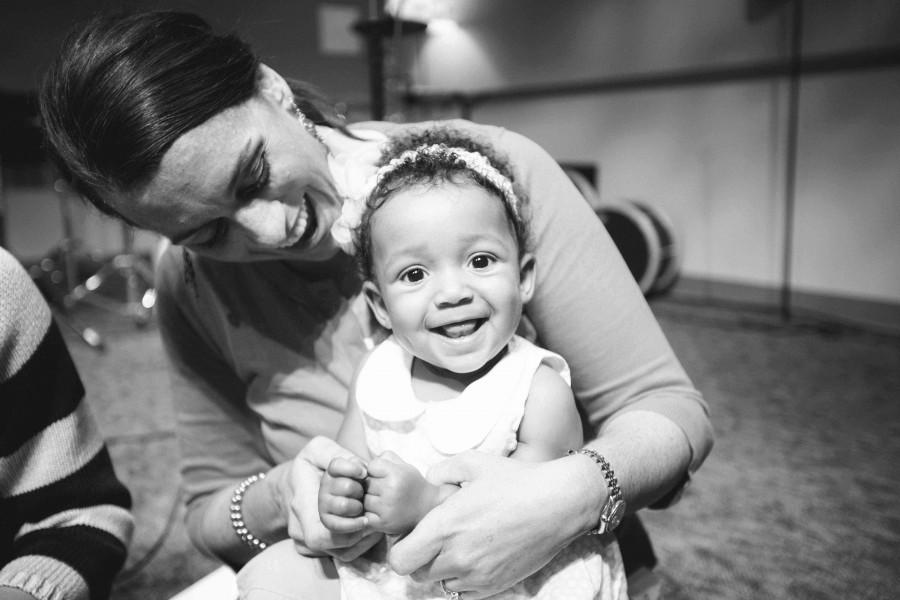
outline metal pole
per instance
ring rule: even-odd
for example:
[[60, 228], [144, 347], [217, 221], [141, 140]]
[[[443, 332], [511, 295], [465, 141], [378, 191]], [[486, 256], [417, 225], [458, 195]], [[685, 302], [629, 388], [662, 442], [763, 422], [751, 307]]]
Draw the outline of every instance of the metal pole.
[[794, 0], [793, 5], [791, 43], [791, 71], [789, 81], [786, 151], [784, 234], [781, 297], [780, 304], [782, 320], [787, 321], [791, 320], [791, 290], [795, 202], [798, 136], [800, 81], [802, 57], [802, 37], [803, 13], [802, 0]]

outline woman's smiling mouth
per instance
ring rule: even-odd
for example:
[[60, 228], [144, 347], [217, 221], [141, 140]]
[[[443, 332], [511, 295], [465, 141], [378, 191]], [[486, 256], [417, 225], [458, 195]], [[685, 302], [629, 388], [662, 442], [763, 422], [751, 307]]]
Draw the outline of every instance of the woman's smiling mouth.
[[295, 219], [288, 237], [282, 247], [286, 248], [300, 246], [304, 245], [315, 232], [317, 222], [316, 215], [312, 202], [308, 194], [304, 193], [302, 204]]

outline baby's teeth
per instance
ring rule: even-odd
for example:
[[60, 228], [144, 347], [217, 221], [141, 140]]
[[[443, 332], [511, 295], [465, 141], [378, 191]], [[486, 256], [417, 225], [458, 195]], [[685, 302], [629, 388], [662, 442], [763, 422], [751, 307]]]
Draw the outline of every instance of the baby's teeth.
[[454, 338], [462, 337], [466, 335], [469, 335], [475, 331], [477, 324], [475, 321], [469, 321], [467, 322], [457, 323], [446, 326], [442, 328], [444, 333], [447, 337]]

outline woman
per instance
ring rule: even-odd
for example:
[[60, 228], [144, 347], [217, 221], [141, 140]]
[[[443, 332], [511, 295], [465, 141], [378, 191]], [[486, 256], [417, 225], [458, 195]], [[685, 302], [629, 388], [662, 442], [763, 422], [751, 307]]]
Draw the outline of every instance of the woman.
[[[199, 548], [238, 568], [267, 544], [290, 538], [302, 554], [328, 553], [348, 561], [366, 550], [373, 541], [356, 534], [330, 534], [319, 522], [314, 491], [298, 489], [294, 469], [300, 449], [322, 468], [345, 451], [330, 443], [306, 444], [315, 436], [334, 436], [339, 425], [351, 376], [377, 330], [366, 311], [351, 258], [339, 249], [353, 212], [341, 216], [345, 198], [360, 198], [368, 189], [382, 140], [416, 126], [366, 122], [343, 129], [324, 116], [308, 89], [290, 85], [233, 36], [216, 36], [200, 18], [172, 12], [96, 19], [74, 33], [47, 74], [41, 94], [42, 115], [52, 155], [75, 189], [105, 212], [168, 237], [174, 245], [161, 260], [158, 276], [160, 326], [171, 361], [188, 506], [186, 519], [190, 537]], [[510, 586], [545, 565], [561, 547], [601, 524], [601, 509], [615, 513], [600, 528], [614, 528], [623, 500], [631, 512], [672, 496], [708, 454], [712, 440], [705, 404], [684, 373], [616, 249], [587, 204], [551, 158], [531, 141], [505, 130], [459, 121], [452, 126], [487, 141], [507, 156], [532, 203], [538, 291], [525, 310], [542, 344], [570, 361], [574, 389], [590, 428], [588, 449], [606, 458], [596, 465], [585, 452], [538, 465], [466, 454], [431, 472], [433, 481], [468, 484], [433, 511], [392, 551], [391, 564], [398, 572], [437, 582], [471, 600]], [[606, 481], [617, 477], [621, 495]]]

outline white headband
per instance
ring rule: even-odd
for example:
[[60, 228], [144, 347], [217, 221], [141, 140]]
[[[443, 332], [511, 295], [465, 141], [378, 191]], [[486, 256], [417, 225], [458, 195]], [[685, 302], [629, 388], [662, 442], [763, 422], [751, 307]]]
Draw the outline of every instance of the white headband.
[[519, 200], [514, 191], [512, 182], [495, 167], [489, 161], [484, 155], [457, 147], [453, 147], [443, 144], [422, 145], [414, 149], [406, 151], [383, 166], [376, 172], [376, 181], [379, 182], [402, 166], [413, 163], [419, 156], [462, 162], [467, 169], [479, 175], [501, 192], [505, 201], [514, 215], [519, 216]]

